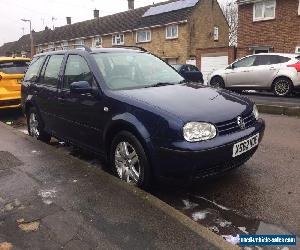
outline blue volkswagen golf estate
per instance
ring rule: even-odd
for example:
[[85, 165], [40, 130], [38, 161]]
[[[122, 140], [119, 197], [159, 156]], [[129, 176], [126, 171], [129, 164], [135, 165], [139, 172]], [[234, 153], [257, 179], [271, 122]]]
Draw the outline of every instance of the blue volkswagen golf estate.
[[147, 187], [153, 177], [203, 178], [220, 174], [244, 164], [255, 152], [263, 137], [265, 124], [260, 118], [255, 104], [247, 98], [225, 90], [211, 88], [198, 84], [188, 83], [169, 65], [157, 57], [143, 50], [130, 48], [103, 48], [93, 50], [87, 49], [49, 52], [36, 55], [29, 66], [22, 85], [22, 106], [26, 116], [29, 135], [48, 143], [52, 136], [92, 151], [106, 158], [114, 172], [120, 179], [140, 187]]

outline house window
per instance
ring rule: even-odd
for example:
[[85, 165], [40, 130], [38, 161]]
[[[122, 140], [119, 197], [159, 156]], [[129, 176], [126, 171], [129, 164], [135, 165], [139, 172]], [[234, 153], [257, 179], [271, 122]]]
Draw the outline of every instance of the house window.
[[215, 26], [213, 31], [213, 35], [214, 41], [218, 41], [219, 39], [219, 27], [217, 27]]
[[124, 45], [124, 34], [115, 34], [117, 35], [113, 35], [112, 38], [112, 45]]
[[166, 39], [173, 39], [178, 38], [178, 25], [168, 25], [166, 28]]
[[48, 43], [48, 49], [49, 51], [54, 50], [55, 46], [55, 44], [54, 43], [50, 43], [49, 45]]
[[150, 42], [151, 40], [151, 30], [139, 30], [141, 31], [137, 31], [136, 36], [136, 41], [137, 43]]
[[92, 43], [92, 47], [101, 47], [102, 45], [102, 37], [98, 36], [96, 36], [95, 38], [94, 36]]
[[265, 0], [263, 1], [254, 3], [253, 8], [253, 20], [256, 21], [267, 20], [274, 19], [275, 18], [276, 0]]
[[68, 48], [68, 41], [64, 41], [61, 43], [61, 47], [63, 50], [67, 50]]
[[82, 39], [76, 39], [75, 42], [74, 46], [76, 47], [74, 48], [82, 48], [80, 47], [84, 46], [84, 40]]
[[254, 54], [267, 53], [269, 53], [269, 49], [268, 48], [264, 49], [258, 48], [259, 49], [254, 49]]

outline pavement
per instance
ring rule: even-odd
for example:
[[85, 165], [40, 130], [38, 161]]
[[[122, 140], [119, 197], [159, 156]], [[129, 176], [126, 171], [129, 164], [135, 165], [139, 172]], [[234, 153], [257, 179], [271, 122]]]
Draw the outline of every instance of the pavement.
[[74, 250], [79, 249], [233, 249], [237, 248], [160, 200], [145, 192], [120, 181], [111, 175], [48, 145], [35, 140], [16, 130], [0, 123], [0, 249], [70, 249]]

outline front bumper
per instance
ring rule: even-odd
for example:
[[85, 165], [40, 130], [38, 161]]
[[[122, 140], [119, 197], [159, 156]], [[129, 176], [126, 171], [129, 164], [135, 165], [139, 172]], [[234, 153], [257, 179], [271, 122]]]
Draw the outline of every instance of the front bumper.
[[250, 159], [259, 146], [257, 146], [241, 155], [233, 158], [232, 155], [233, 149], [233, 145], [238, 142], [242, 141], [258, 133], [260, 134], [259, 139], [259, 145], [263, 137], [265, 128], [264, 120], [260, 119], [252, 126], [239, 132], [217, 137], [209, 142], [189, 143], [189, 147], [187, 150], [185, 141], [181, 146], [169, 148], [160, 146], [156, 147], [156, 155], [157, 173], [159, 176], [172, 177], [182, 177], [203, 178], [220, 174], [229, 170], [240, 166]]

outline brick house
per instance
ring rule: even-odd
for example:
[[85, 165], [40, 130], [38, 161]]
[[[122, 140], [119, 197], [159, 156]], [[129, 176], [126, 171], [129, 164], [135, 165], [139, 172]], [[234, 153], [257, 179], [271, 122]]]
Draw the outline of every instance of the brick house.
[[265, 52], [292, 53], [300, 53], [300, 0], [238, 0], [239, 27], [238, 28], [238, 42], [237, 57], [241, 57], [249, 54]]
[[[171, 63], [184, 63], [188, 60], [194, 60], [196, 55], [196, 49], [208, 47], [211, 48], [228, 46], [228, 25], [217, 0], [174, 0], [134, 9], [134, 0], [128, 0], [129, 10], [111, 15], [100, 17], [97, 10], [94, 11], [94, 19], [82, 22], [71, 24], [70, 18], [66, 18], [69, 24], [52, 30], [47, 28], [43, 31], [39, 32], [34, 32], [34, 37], [35, 49], [37, 53], [42, 51], [49, 50], [84, 46], [93, 47], [99, 46], [106, 47], [111, 47], [119, 45], [132, 46], [141, 46]], [[27, 52], [29, 49], [29, 36], [26, 35], [12, 45], [8, 51], [4, 51], [0, 49], [0, 53], [7, 53], [26, 51], [25, 49], [20, 49], [22, 44], [27, 46]]]

